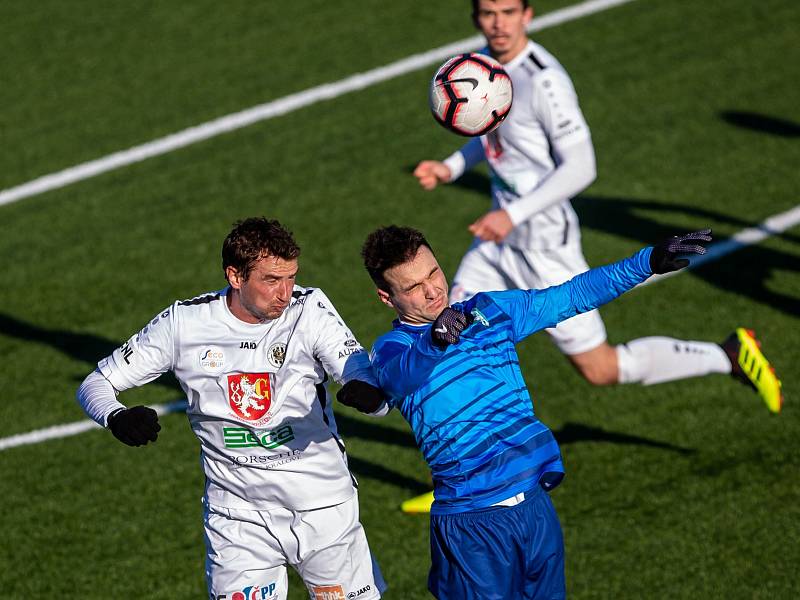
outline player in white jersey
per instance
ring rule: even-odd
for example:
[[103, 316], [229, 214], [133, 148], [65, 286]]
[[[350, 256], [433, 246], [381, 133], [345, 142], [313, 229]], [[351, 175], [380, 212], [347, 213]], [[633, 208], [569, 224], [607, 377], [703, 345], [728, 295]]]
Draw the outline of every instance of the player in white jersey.
[[[534, 14], [527, 0], [473, 0], [473, 22], [488, 40], [486, 51], [503, 64], [514, 84], [514, 102], [509, 115], [499, 128], [487, 135], [473, 139], [444, 161], [423, 160], [414, 171], [422, 187], [429, 190], [453, 180], [482, 160], [489, 161], [493, 208], [469, 227], [476, 238], [461, 263], [454, 278], [450, 302], [463, 301], [480, 291], [514, 288], [543, 288], [561, 283], [590, 268], [583, 257], [578, 219], [568, 200], [590, 185], [596, 176], [595, 157], [589, 129], [581, 110], [573, 84], [563, 66], [547, 50], [527, 38], [526, 28]], [[605, 326], [596, 310], [565, 321], [547, 332], [586, 380], [595, 385], [637, 382], [651, 384], [713, 373], [729, 373], [756, 388], [772, 412], [779, 412], [782, 401], [780, 383], [760, 350], [752, 332], [740, 328], [722, 345], [710, 342], [678, 340], [666, 337], [641, 338], [613, 347], [606, 340]]]
[[140, 406], [128, 409], [116, 399], [117, 393], [146, 383], [171, 370], [187, 395], [189, 423], [200, 442], [201, 462], [205, 475], [204, 514], [207, 555], [206, 567], [209, 595], [212, 600], [286, 599], [287, 595], [287, 563], [300, 573], [312, 599], [357, 597], [361, 600], [379, 598], [384, 585], [359, 521], [356, 482], [351, 475], [326, 388], [329, 376], [359, 394], [375, 389], [358, 382], [375, 383], [368, 357], [322, 290], [295, 285], [300, 250], [289, 232], [276, 221], [253, 217], [236, 224], [222, 246], [223, 268], [229, 284], [224, 290], [173, 303], [111, 355], [101, 360], [79, 389], [77, 398], [88, 415], [126, 444], [138, 446], [156, 440], [159, 427], [155, 410]]

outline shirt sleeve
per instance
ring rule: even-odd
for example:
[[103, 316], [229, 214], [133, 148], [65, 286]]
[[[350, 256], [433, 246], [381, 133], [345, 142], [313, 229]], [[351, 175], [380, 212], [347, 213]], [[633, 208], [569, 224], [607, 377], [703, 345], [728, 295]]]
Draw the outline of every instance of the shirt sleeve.
[[326, 295], [320, 290], [316, 290], [309, 300], [311, 322], [317, 333], [314, 342], [314, 354], [322, 364], [326, 372], [337, 382], [342, 384], [355, 379], [377, 385], [370, 363], [368, 354], [346, 325]]
[[116, 391], [111, 383], [96, 369], [85, 378], [78, 390], [76, 396], [81, 407], [90, 418], [101, 426], [106, 427], [108, 416], [115, 410], [126, 407], [118, 401]]
[[534, 115], [540, 123], [549, 140], [551, 147], [559, 154], [572, 145], [583, 142], [590, 138], [590, 131], [579, 104], [577, 94], [569, 77], [564, 71], [554, 68], [547, 68], [537, 75], [533, 82], [533, 93], [532, 98]]
[[594, 149], [590, 137], [554, 152], [558, 163], [555, 169], [546, 177], [530, 192], [522, 196], [516, 201], [504, 207], [515, 226], [525, 221], [537, 213], [557, 203], [573, 197], [588, 187], [596, 179], [596, 165]]
[[554, 326], [558, 323], [576, 315], [592, 310], [609, 302], [647, 279], [652, 273], [649, 263], [652, 247], [646, 247], [630, 257], [618, 262], [587, 271], [560, 285], [538, 290], [514, 290], [491, 293], [492, 298], [501, 310], [510, 317], [515, 338], [515, 343], [542, 329]]
[[101, 360], [98, 364], [99, 371], [111, 384], [117, 392], [143, 385], [155, 379], [163, 373], [172, 369], [174, 364], [174, 331], [176, 304], [166, 309], [156, 316], [139, 332], [133, 336], [109, 356]]
[[444, 354], [443, 350], [436, 347], [427, 331], [421, 335], [415, 336], [395, 330], [383, 336], [377, 340], [372, 352], [372, 366], [380, 387], [389, 398], [390, 404], [395, 405], [396, 401], [415, 392], [428, 380], [428, 376]]
[[450, 171], [451, 175], [450, 182], [454, 181], [463, 175], [465, 171], [469, 170], [481, 162], [485, 160], [485, 154], [483, 146], [479, 137], [474, 137], [457, 151], [443, 161]]

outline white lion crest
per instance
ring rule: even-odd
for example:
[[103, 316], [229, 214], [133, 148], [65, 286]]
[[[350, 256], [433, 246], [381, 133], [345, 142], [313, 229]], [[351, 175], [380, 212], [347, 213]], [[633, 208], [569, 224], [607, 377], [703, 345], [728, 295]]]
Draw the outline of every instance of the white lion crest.
[[231, 400], [245, 417], [250, 418], [249, 409], [263, 410], [264, 406], [259, 403], [260, 398], [256, 391], [255, 384], [249, 382], [246, 375], [242, 375], [239, 384], [234, 383], [232, 386]]

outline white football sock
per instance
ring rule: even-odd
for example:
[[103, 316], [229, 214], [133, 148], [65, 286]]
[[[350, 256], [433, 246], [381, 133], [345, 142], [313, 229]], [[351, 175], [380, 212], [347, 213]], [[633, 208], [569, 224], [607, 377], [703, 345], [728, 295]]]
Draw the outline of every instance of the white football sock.
[[648, 337], [638, 339], [616, 346], [619, 369], [619, 383], [639, 382], [648, 385], [716, 373], [731, 373], [731, 364], [723, 349], [716, 343], [697, 341], [686, 341], [665, 337]]

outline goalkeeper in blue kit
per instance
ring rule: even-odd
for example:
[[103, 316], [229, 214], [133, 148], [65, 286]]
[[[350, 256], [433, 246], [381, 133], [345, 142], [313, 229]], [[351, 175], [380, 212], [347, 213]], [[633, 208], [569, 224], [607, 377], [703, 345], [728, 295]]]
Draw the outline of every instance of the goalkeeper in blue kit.
[[689, 262], [678, 253], [704, 253], [710, 230], [672, 238], [654, 247], [648, 247], [619, 262], [587, 271], [560, 285], [540, 290], [515, 290], [479, 293], [466, 302], [448, 306], [448, 283], [423, 233], [407, 227], [389, 226], [370, 233], [361, 253], [381, 301], [397, 313], [392, 330], [375, 341], [371, 361], [383, 395], [364, 382], [347, 383], [338, 394], [339, 401], [373, 414], [383, 402], [402, 411], [432, 472], [435, 500], [431, 508], [430, 538], [432, 563], [428, 581], [429, 590], [439, 599], [561, 598], [565, 596], [563, 542], [560, 525], [547, 492], [561, 482], [564, 471], [557, 442], [549, 428], [538, 420], [519, 366], [515, 345], [535, 332], [605, 304], [653, 275], [681, 269]]

